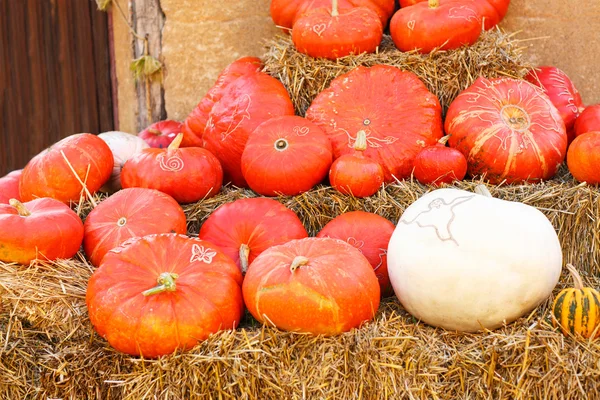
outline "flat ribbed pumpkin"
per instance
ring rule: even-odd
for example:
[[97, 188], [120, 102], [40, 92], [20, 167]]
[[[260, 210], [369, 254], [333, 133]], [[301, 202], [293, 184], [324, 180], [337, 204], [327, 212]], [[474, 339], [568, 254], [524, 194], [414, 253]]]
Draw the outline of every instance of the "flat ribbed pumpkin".
[[480, 77], [451, 103], [446, 115], [445, 126], [446, 133], [450, 135], [448, 144], [462, 152], [468, 160], [468, 173], [472, 176], [484, 175], [492, 183], [497, 184], [506, 179], [508, 183], [539, 180], [551, 178], [565, 158], [567, 146], [567, 136], [562, 118], [548, 97], [536, 86], [526, 81], [507, 78], [488, 79]]
[[410, 176], [414, 159], [418, 152], [424, 147], [435, 144], [442, 136], [441, 106], [438, 100], [414, 73], [403, 71], [395, 67], [384, 65], [377, 65], [372, 67], [360, 66], [334, 79], [328, 88], [321, 92], [313, 101], [306, 113], [306, 118], [312, 121], [324, 130], [331, 140], [335, 159], [345, 154], [354, 154], [354, 145], [360, 130], [366, 133], [367, 148], [363, 151], [364, 156], [378, 162], [384, 170], [386, 183]]
[[594, 132], [585, 133], [576, 137], [568, 148], [567, 157], [567, 165], [572, 176], [580, 182], [587, 182], [587, 184], [594, 185], [600, 184], [600, 131]]
[[592, 287], [584, 287], [583, 282], [579, 274], [572, 264], [567, 264], [566, 267], [572, 276], [574, 283], [574, 288], [563, 289], [554, 300], [552, 311], [553, 318], [552, 319], [554, 327], [559, 326], [564, 334], [579, 335], [585, 338], [596, 338], [600, 336], [600, 293]]

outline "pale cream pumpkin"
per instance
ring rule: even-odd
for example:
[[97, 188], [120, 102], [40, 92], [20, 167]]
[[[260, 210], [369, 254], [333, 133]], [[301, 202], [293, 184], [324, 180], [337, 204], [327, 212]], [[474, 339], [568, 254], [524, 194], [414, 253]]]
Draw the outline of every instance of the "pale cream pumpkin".
[[484, 328], [495, 329], [526, 314], [549, 297], [560, 276], [562, 264], [562, 253], [559, 239], [550, 221], [536, 208], [520, 203], [493, 198], [484, 186], [478, 186], [476, 193], [448, 188], [435, 190], [423, 196], [406, 209], [398, 223], [388, 246], [388, 271], [393, 288], [403, 307], [415, 317], [430, 325], [451, 330], [471, 332]]
[[114, 161], [114, 167], [110, 179], [101, 189], [102, 191], [111, 193], [120, 190], [121, 188], [120, 178], [121, 170], [126, 161], [135, 154], [150, 146], [141, 138], [129, 133], [118, 131], [110, 131], [98, 135], [98, 137], [105, 141], [113, 153]]

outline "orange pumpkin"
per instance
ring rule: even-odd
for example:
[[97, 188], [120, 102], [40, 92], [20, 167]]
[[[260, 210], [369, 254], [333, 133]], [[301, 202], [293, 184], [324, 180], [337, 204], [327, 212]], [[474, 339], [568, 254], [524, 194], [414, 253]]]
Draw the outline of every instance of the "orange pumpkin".
[[439, 140], [434, 146], [426, 147], [417, 154], [414, 165], [414, 176], [421, 184], [432, 184], [439, 187], [442, 183], [451, 183], [456, 180], [462, 180], [465, 176], [468, 168], [465, 156], [459, 150], [445, 146], [450, 136], [448, 135]]
[[9, 200], [13, 198], [20, 200], [19, 189], [19, 180], [23, 170], [16, 170], [11, 172], [5, 176], [0, 178], [0, 204], [8, 204]]
[[374, 317], [380, 303], [380, 290], [377, 278], [369, 262], [360, 251], [347, 243], [340, 240], [327, 238], [305, 238], [269, 248], [256, 258], [248, 270], [243, 283], [243, 296], [248, 309], [257, 320], [266, 324], [272, 324], [283, 330], [315, 334], [334, 335], [356, 328]]
[[584, 109], [576, 120], [574, 126], [575, 135], [578, 136], [588, 132], [595, 131], [600, 131], [600, 104], [598, 104], [589, 106]]
[[600, 131], [594, 131], [585, 133], [576, 137], [569, 147], [567, 154], [567, 163], [569, 170], [575, 179], [581, 182], [586, 182], [591, 185], [596, 185], [600, 183]]

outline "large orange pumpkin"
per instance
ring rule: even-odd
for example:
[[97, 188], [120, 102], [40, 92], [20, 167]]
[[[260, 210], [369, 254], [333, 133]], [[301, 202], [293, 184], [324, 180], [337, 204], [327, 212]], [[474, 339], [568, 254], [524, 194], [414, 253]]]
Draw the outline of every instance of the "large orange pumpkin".
[[226, 87], [232, 82], [241, 76], [246, 74], [258, 72], [262, 68], [262, 63], [260, 59], [256, 57], [242, 57], [228, 65], [219, 75], [215, 83], [189, 115], [184, 122], [182, 128], [182, 133], [184, 133], [184, 138], [181, 145], [183, 147], [201, 147], [204, 130], [209, 119], [209, 114], [215, 103], [219, 101], [223, 94]]
[[600, 131], [594, 131], [585, 133], [576, 137], [569, 147], [567, 155], [567, 163], [569, 170], [575, 179], [581, 182], [586, 182], [591, 185], [595, 185], [600, 184]]
[[141, 188], [130, 188], [121, 190], [100, 203], [88, 215], [84, 224], [84, 250], [91, 263], [95, 266], [99, 266], [102, 259], [107, 252], [130, 238], [160, 233], [174, 233], [185, 234], [187, 230], [186, 223], [186, 217], [182, 208], [173, 198], [157, 190]]
[[73, 202], [78, 203], [84, 190], [83, 182], [90, 194], [94, 194], [108, 181], [112, 173], [114, 164], [113, 154], [109, 146], [100, 138], [95, 135], [87, 133], [82, 133], [69, 136], [56, 143], [40, 153], [30, 160], [23, 170], [20, 182], [20, 196], [23, 201], [28, 201], [42, 197], [50, 197], [65, 203]]
[[380, 290], [377, 278], [370, 263], [359, 250], [341, 240], [326, 238], [305, 238], [267, 249], [251, 264], [243, 283], [243, 296], [249, 312], [259, 321], [289, 331], [315, 334], [334, 335], [356, 328], [374, 317], [380, 303]]
[[332, 162], [332, 152], [331, 143], [321, 128], [302, 117], [294, 116], [284, 116], [271, 119], [258, 126], [250, 135], [242, 156], [242, 170], [244, 177], [251, 189], [264, 196], [289, 195], [297, 195], [309, 190], [325, 178]]
[[329, 137], [333, 145], [334, 159], [346, 154], [354, 153], [354, 145], [360, 130], [366, 133], [367, 148], [363, 151], [364, 156], [378, 162], [384, 170], [386, 182], [393, 182], [394, 178], [401, 179], [410, 176], [415, 155], [425, 146], [435, 144], [442, 136], [441, 106], [436, 96], [430, 92], [423, 83], [414, 73], [403, 71], [395, 67], [384, 65], [378, 65], [371, 67], [360, 66], [334, 79], [328, 88], [321, 92], [313, 101], [306, 113], [306, 118], [312, 121], [323, 129]]
[[250, 198], [241, 199], [222, 205], [209, 216], [200, 229], [199, 238], [213, 243], [234, 260], [242, 272], [246, 274], [249, 264], [266, 249], [275, 245], [286, 243], [290, 240], [304, 238], [308, 236], [305, 228], [296, 214], [278, 201], [267, 198]]
[[386, 297], [393, 294], [393, 289], [390, 282], [387, 267], [387, 250], [390, 239], [395, 229], [395, 225], [388, 220], [376, 214], [362, 211], [353, 211], [339, 215], [324, 226], [322, 230], [317, 234], [317, 237], [326, 237], [343, 240], [359, 250], [367, 259], [372, 266], [378, 279], [382, 296]]
[[9, 204], [0, 204], [0, 261], [11, 262], [28, 265], [34, 259], [53, 260], [61, 258], [72, 258], [78, 251], [82, 242], [84, 230], [82, 220], [68, 206], [57, 200], [49, 198], [41, 198], [23, 203], [15, 199], [11, 199]]
[[484, 175], [492, 183], [499, 183], [506, 179], [508, 183], [548, 179], [553, 176], [564, 159], [567, 146], [567, 137], [563, 120], [549, 98], [536, 86], [525, 81], [508, 78], [489, 79], [481, 77], [454, 100], [447, 111], [445, 125], [446, 133], [450, 135], [448, 144], [462, 152], [468, 160], [468, 174], [475, 176]]
[[219, 100], [215, 102], [209, 114], [209, 119], [203, 134], [203, 146], [217, 157], [222, 165], [224, 173], [224, 182], [230, 182], [239, 187], [248, 187], [241, 170], [241, 160], [243, 151], [250, 133], [260, 124], [274, 117], [285, 115], [294, 115], [294, 107], [285, 88], [281, 82], [263, 72], [255, 72], [241, 76], [225, 87]]
[[244, 307], [241, 289], [242, 275], [233, 262], [211, 243], [176, 234], [159, 234], [133, 238], [107, 253], [100, 265], [89, 280], [86, 297], [90, 320], [98, 334], [107, 340], [114, 349], [127, 354], [152, 358], [191, 348], [211, 334], [223, 329], [235, 329], [243, 316]]
[[121, 182], [123, 188], [137, 187], [155, 189], [171, 196], [180, 203], [190, 203], [215, 196], [221, 189], [223, 177], [223, 172], [219, 161], [212, 153], [205, 149], [196, 147], [178, 148], [184, 135], [180, 133], [167, 149], [153, 148], [147, 148], [136, 154], [125, 163], [121, 172]]
[[9, 200], [13, 198], [19, 200], [20, 200], [19, 189], [19, 180], [23, 170], [16, 170], [11, 172], [5, 176], [0, 178], [0, 204], [8, 204]]

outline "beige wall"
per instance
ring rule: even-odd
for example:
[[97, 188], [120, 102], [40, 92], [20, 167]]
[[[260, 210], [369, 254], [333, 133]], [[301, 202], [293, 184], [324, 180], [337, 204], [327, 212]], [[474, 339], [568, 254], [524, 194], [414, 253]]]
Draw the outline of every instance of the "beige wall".
[[[272, 22], [269, 13], [270, 0], [240, 0], [229, 2], [210, 0], [161, 0], [161, 6], [166, 19], [162, 35], [162, 60], [165, 66], [164, 93], [168, 118], [183, 120], [213, 84], [220, 71], [233, 60], [243, 56], [261, 56], [264, 52], [264, 40], [279, 32]], [[554, 65], [564, 70], [574, 81], [581, 91], [585, 104], [600, 103], [600, 47], [600, 2], [596, 0], [565, 1], [561, 0], [513, 0], [502, 27], [510, 31], [522, 31], [516, 36], [521, 39], [540, 38], [522, 42], [522, 46], [527, 46], [527, 57], [536, 65]], [[133, 132], [137, 130], [137, 106], [135, 86], [128, 68], [131, 57], [131, 38], [120, 18], [115, 18], [115, 53], [119, 86], [119, 117], [121, 130]]]

